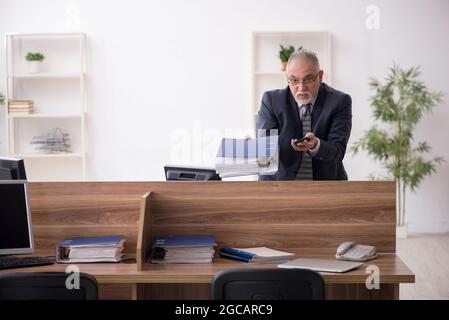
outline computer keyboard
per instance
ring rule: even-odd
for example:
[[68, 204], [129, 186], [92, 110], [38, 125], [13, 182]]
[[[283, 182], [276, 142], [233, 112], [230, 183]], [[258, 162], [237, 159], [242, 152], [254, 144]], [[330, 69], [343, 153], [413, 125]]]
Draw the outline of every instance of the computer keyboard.
[[19, 268], [35, 266], [46, 265], [53, 264], [54, 262], [48, 258], [40, 257], [2, 257], [4, 258], [0, 258], [0, 269], [6, 269]]

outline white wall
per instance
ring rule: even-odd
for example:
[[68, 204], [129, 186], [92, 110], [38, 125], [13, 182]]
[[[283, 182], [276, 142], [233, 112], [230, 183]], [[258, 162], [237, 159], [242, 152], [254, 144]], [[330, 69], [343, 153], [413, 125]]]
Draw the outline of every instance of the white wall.
[[[449, 0], [356, 1], [242, 0], [91, 1], [82, 0], [0, 0], [0, 37], [6, 32], [51, 32], [82, 31], [88, 34], [89, 112], [89, 177], [93, 180], [163, 180], [162, 166], [168, 162], [174, 162], [173, 155], [180, 151], [180, 145], [190, 151], [184, 162], [212, 164], [217, 140], [227, 130], [243, 130], [251, 128], [251, 58], [250, 35], [252, 31], [331, 31], [333, 39], [333, 86], [352, 95], [353, 101], [353, 129], [350, 143], [357, 139], [371, 124], [368, 81], [369, 77], [383, 78], [394, 60], [404, 67], [421, 64], [422, 78], [430, 89], [448, 92], [446, 102], [435, 110], [433, 116], [426, 116], [416, 130], [416, 140], [427, 140], [438, 153], [449, 161], [449, 149], [447, 145], [449, 112], [449, 90], [447, 53], [449, 49]], [[408, 219], [411, 231], [449, 231], [449, 166], [446, 162], [438, 170], [438, 174], [425, 180], [415, 194], [408, 195]], [[345, 164], [351, 180], [363, 180], [379, 167], [369, 157], [346, 157]], [[378, 5], [380, 17], [379, 29], [370, 30], [365, 26], [368, 5]], [[0, 63], [0, 92], [5, 90], [3, 51]], [[5, 129], [0, 134], [0, 154], [5, 152]], [[4, 113], [0, 122], [4, 128]]]

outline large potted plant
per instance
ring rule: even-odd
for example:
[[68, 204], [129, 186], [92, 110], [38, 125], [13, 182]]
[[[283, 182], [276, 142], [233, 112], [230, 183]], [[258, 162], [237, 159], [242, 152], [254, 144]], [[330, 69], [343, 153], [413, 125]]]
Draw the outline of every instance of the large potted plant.
[[397, 233], [398, 237], [407, 237], [407, 228], [405, 216], [406, 190], [414, 191], [426, 176], [436, 172], [436, 166], [445, 160], [437, 156], [427, 161], [423, 156], [432, 149], [427, 142], [414, 142], [414, 129], [424, 114], [431, 112], [432, 108], [442, 102], [443, 92], [429, 92], [423, 82], [418, 79], [419, 73], [419, 67], [413, 67], [405, 71], [395, 64], [390, 70], [384, 84], [373, 78], [370, 83], [371, 89], [375, 90], [376, 94], [370, 98], [374, 118], [380, 128], [376, 124], [351, 146], [352, 154], [356, 154], [362, 149], [366, 150], [375, 160], [380, 161], [386, 170], [389, 178], [396, 180], [396, 193]]
[[29, 52], [28, 52], [25, 57], [26, 61], [28, 61], [28, 71], [31, 73], [38, 73], [40, 70], [40, 65], [45, 58], [45, 57], [42, 53], [36, 52], [37, 53]]

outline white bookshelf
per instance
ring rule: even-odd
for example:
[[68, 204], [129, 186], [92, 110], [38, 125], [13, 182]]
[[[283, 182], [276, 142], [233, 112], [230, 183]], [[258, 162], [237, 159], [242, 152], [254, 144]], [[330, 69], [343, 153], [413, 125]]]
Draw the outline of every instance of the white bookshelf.
[[[34, 100], [34, 112], [30, 114], [21, 114], [7, 113], [6, 120], [8, 151], [9, 155], [24, 158], [27, 172], [28, 180], [36, 181], [86, 180], [87, 172], [87, 145], [86, 122], [87, 114], [86, 91], [86, 37], [84, 33], [10, 33], [5, 36], [6, 58], [6, 101], [13, 100]], [[71, 152], [63, 153], [46, 154], [35, 151], [35, 146], [30, 144], [33, 136], [44, 135], [52, 128], [60, 128], [65, 132], [69, 133]], [[28, 73], [25, 58], [27, 52], [42, 52], [47, 58], [41, 63], [41, 73]]]
[[19, 157], [24, 159], [37, 158], [82, 158], [83, 156], [83, 154], [73, 153], [63, 153], [59, 154], [17, 154], [14, 156]]
[[312, 50], [316, 52], [320, 61], [320, 65], [324, 72], [323, 82], [331, 84], [332, 75], [331, 64], [331, 35], [327, 32], [289, 32], [252, 32], [252, 96], [251, 109], [254, 116], [254, 120], [253, 125], [256, 126], [257, 122], [257, 115], [260, 105], [262, 96], [265, 91], [287, 87], [286, 73], [281, 70], [281, 63], [278, 54], [281, 45], [286, 46], [292, 45], [297, 49], [300, 45], [304, 48]]
[[42, 73], [28, 74], [22, 73], [24, 74], [14, 74], [7, 76], [10, 78], [80, 78], [84, 76], [84, 74], [82, 73]]
[[48, 114], [42, 113], [40, 114], [8, 114], [9, 119], [10, 118], [57, 118], [61, 119], [68, 118], [81, 118], [86, 115], [84, 114]]

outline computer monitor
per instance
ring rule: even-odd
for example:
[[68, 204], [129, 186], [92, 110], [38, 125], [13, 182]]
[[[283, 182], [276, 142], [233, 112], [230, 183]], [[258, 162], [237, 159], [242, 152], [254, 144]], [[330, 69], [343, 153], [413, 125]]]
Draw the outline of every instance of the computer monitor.
[[30, 206], [28, 196], [28, 188], [26, 180], [0, 180], [0, 255], [21, 254], [34, 253], [34, 245], [32, 233], [31, 214]]
[[13, 158], [0, 156], [0, 180], [27, 180], [26, 176], [24, 163], [23, 159], [17, 158]]
[[171, 180], [186, 181], [198, 181], [217, 180], [221, 180], [221, 179], [214, 169], [209, 168], [205, 168], [177, 166], [164, 166], [165, 174], [167, 181]]

